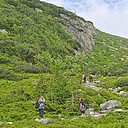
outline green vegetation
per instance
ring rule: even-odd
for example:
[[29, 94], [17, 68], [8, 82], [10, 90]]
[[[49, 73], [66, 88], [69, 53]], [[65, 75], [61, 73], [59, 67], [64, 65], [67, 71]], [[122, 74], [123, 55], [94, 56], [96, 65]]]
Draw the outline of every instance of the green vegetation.
[[124, 38], [119, 38], [121, 37], [114, 36], [101, 32], [100, 31], [100, 36], [97, 36], [93, 39], [96, 41], [96, 45], [93, 48], [93, 52], [89, 53], [88, 58], [88, 64], [90, 67], [93, 73], [97, 73], [96, 72], [98, 69], [105, 77], [110, 70], [114, 76], [127, 76], [128, 70], [128, 60], [127, 56], [128, 52], [127, 45], [128, 47], [128, 40]]
[[[74, 39], [71, 34], [66, 31], [62, 23], [60, 23], [57, 19], [60, 13], [66, 14], [74, 19], [77, 17], [74, 13], [69, 12], [63, 8], [58, 7], [38, 0], [1, 0], [0, 3], [0, 102], [0, 122], [15, 122], [11, 125], [7, 124], [0, 124], [1, 128], [43, 128], [41, 127], [50, 128], [102, 128], [127, 128], [128, 112], [116, 113], [110, 113], [106, 116], [104, 116], [97, 120], [89, 116], [81, 119], [79, 116], [79, 103], [78, 98], [83, 97], [88, 109], [93, 104], [95, 111], [100, 111], [99, 105], [107, 100], [117, 100], [123, 103], [119, 107], [125, 110], [128, 110], [128, 101], [127, 97], [120, 95], [119, 97], [116, 93], [105, 91], [110, 88], [122, 87], [122, 91], [128, 92], [128, 51], [128, 39], [115, 36], [99, 31], [99, 35], [94, 37], [96, 43], [93, 47], [93, 52], [88, 52], [84, 51], [79, 42]], [[43, 125], [34, 121], [38, 116], [38, 111], [34, 108], [33, 103], [40, 95], [44, 95], [46, 100], [45, 117], [53, 119], [53, 123], [47, 125]], [[99, 71], [101, 75], [100, 77], [94, 77], [94, 81], [101, 81], [95, 85], [103, 88], [98, 91], [84, 87], [81, 83], [83, 73], [86, 73], [87, 77], [90, 73], [94, 75]], [[107, 73], [110, 71], [113, 74], [108, 78]], [[68, 107], [66, 107], [66, 102], [68, 102]], [[77, 119], [72, 120], [73, 118]]]

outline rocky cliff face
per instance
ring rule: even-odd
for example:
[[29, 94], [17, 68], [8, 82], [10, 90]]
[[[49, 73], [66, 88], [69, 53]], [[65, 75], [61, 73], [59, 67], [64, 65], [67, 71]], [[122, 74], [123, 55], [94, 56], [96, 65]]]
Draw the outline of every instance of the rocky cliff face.
[[60, 14], [60, 16], [59, 20], [65, 27], [68, 32], [72, 34], [75, 39], [79, 42], [80, 42], [81, 45], [85, 50], [90, 51], [92, 50], [92, 45], [95, 45], [95, 43], [93, 39], [94, 34], [95, 35], [98, 35], [98, 32], [94, 26], [92, 22], [88, 21], [86, 21], [82, 18], [81, 17], [77, 17], [73, 18], [64, 14]]

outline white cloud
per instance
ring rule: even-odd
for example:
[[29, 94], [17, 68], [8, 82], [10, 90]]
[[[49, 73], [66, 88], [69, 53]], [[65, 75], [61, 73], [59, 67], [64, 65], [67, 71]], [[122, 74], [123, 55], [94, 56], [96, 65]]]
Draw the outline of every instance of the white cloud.
[[95, 27], [100, 30], [108, 33], [124, 37], [128, 38], [128, 1], [126, 0], [41, 0], [43, 1], [55, 4], [55, 5], [63, 7], [68, 10], [74, 12], [78, 15], [82, 17], [86, 20], [89, 20], [93, 22]]

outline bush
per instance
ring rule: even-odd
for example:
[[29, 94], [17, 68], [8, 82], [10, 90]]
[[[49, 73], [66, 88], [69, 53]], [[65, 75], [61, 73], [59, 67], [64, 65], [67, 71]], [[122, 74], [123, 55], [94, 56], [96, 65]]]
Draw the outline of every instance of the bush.
[[121, 78], [118, 80], [117, 81], [115, 84], [116, 87], [119, 87], [128, 86], [128, 77], [123, 77], [125, 78]]
[[30, 63], [23, 63], [21, 62], [20, 64], [20, 62], [16, 64], [14, 70], [15, 72], [19, 72], [30, 73], [38, 73], [45, 72], [45, 69], [43, 67], [34, 65]]
[[0, 67], [0, 79], [4, 79], [13, 80], [18, 80], [19, 79], [14, 73], [10, 71], [5, 69], [6, 68]]
[[0, 55], [0, 63], [3, 64], [11, 63], [11, 60], [7, 57]]

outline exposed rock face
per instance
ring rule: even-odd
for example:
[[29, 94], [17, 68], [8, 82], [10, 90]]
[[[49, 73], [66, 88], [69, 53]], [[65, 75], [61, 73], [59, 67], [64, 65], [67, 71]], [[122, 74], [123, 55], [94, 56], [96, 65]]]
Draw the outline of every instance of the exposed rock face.
[[93, 25], [93, 23], [89, 21], [85, 21], [85, 20], [79, 17], [72, 18], [66, 15], [62, 14], [60, 14], [60, 18], [61, 17], [59, 20], [65, 27], [69, 33], [71, 33], [75, 39], [79, 42], [80, 42], [81, 45], [85, 50], [90, 51], [92, 50], [92, 45], [95, 45], [95, 43], [93, 39], [94, 34], [95, 35], [98, 35], [98, 31], [96, 29]]

